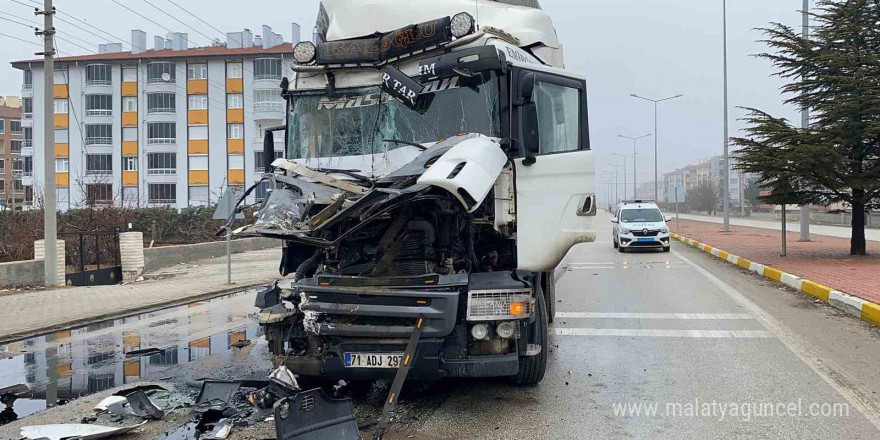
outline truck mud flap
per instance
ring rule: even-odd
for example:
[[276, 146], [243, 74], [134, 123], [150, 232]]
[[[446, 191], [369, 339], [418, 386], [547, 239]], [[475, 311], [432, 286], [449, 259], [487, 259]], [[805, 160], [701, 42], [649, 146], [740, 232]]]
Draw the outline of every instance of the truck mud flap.
[[332, 399], [319, 388], [299, 393], [292, 397], [277, 401], [273, 408], [275, 420], [276, 435], [278, 440], [360, 440], [351, 399]]

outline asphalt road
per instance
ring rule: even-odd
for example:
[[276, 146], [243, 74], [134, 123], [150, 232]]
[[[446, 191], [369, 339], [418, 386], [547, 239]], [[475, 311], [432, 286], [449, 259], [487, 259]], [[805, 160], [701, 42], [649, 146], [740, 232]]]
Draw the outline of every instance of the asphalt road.
[[[502, 380], [448, 380], [426, 388], [405, 389], [391, 439], [813, 439], [880, 439], [880, 331], [848, 315], [674, 242], [672, 254], [654, 251], [620, 254], [611, 247], [609, 218], [600, 213], [600, 241], [576, 247], [567, 258], [557, 284], [557, 317], [553, 327], [547, 376], [538, 387], [514, 388]], [[270, 356], [254, 322], [252, 292], [102, 323], [0, 347], [0, 385], [27, 381], [37, 392], [35, 398], [15, 402], [20, 417], [42, 409], [46, 395], [70, 398], [142, 380], [182, 381], [199, 377], [240, 378], [269, 369]], [[360, 422], [376, 416], [387, 388], [378, 387], [355, 397]], [[25, 423], [58, 423], [43, 413], [0, 428], [0, 438]], [[233, 438], [271, 438], [270, 424], [236, 432]], [[150, 347], [161, 347], [163, 353], [133, 357], [124, 353]], [[246, 340], [254, 342], [240, 349], [234, 343]], [[156, 438], [146, 433], [131, 439]]]

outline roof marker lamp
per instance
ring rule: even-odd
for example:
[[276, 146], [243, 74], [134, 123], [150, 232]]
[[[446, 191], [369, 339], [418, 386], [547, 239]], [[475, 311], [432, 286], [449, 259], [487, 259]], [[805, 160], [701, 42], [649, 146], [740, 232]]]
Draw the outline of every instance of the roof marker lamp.
[[456, 38], [461, 38], [474, 32], [475, 30], [475, 18], [465, 11], [452, 16], [450, 28], [452, 35]]
[[294, 48], [293, 55], [296, 62], [301, 65], [308, 64], [314, 61], [316, 57], [316, 48], [314, 44], [308, 41], [304, 41], [297, 44]]

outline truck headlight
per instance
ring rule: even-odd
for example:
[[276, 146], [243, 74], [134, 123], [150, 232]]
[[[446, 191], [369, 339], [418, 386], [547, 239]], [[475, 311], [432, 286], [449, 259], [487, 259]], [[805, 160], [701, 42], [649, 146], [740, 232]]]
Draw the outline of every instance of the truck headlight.
[[310, 63], [315, 60], [316, 54], [316, 48], [314, 44], [308, 41], [304, 41], [295, 45], [293, 55], [294, 59], [298, 64], [303, 65]]
[[508, 339], [512, 338], [515, 334], [516, 326], [514, 322], [503, 322], [496, 325], [496, 328], [495, 328], [497, 336], [503, 339]]
[[473, 290], [468, 292], [467, 321], [496, 321], [527, 318], [531, 315], [533, 308], [533, 301], [530, 289], [501, 289], [497, 290]]
[[471, 335], [474, 340], [484, 340], [488, 338], [489, 334], [489, 324], [483, 323], [479, 323], [481, 324], [476, 324], [471, 327]]
[[452, 35], [456, 38], [460, 38], [465, 36], [474, 32], [475, 24], [475, 18], [466, 12], [462, 12], [453, 16], [451, 20], [450, 28]]

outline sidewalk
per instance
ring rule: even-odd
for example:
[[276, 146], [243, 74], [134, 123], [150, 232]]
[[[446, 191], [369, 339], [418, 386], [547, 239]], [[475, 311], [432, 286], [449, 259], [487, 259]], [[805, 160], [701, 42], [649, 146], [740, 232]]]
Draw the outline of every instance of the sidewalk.
[[[774, 230], [778, 232], [781, 228], [781, 221], [772, 221], [743, 218], [731, 217], [730, 221], [731, 225]], [[851, 228], [842, 226], [837, 226], [819, 225], [811, 224], [810, 229], [811, 235], [816, 234], [830, 237], [851, 238]], [[711, 223], [721, 224], [724, 220], [719, 216], [712, 216], [688, 214], [680, 214], [679, 217], [683, 220], [692, 220]], [[866, 239], [869, 241], [880, 241], [880, 230], [876, 229], [866, 229]], [[800, 233], [800, 225], [796, 221], [795, 223], [789, 222], [786, 226], [787, 231]]]
[[239, 253], [232, 256], [233, 285], [227, 285], [226, 257], [208, 259], [175, 266], [145, 275], [146, 281], [123, 285], [64, 288], [26, 292], [0, 296], [0, 343], [83, 324], [92, 320], [113, 318], [164, 306], [172, 305], [243, 290], [250, 287], [267, 284], [280, 277], [278, 270], [281, 253], [280, 248]]
[[681, 235], [761, 264], [772, 266], [786, 272], [826, 285], [843, 292], [880, 305], [880, 244], [868, 241], [868, 252], [874, 254], [862, 257], [849, 255], [849, 239], [812, 234], [812, 242], [805, 243], [798, 242], [799, 232], [788, 232], [788, 256], [781, 257], [781, 239], [779, 231], [771, 231], [766, 229], [738, 226], [731, 226], [731, 233], [721, 233], [721, 226], [713, 222], [686, 220], [682, 217], [680, 231], [676, 231], [675, 220], [670, 225], [673, 230]]

